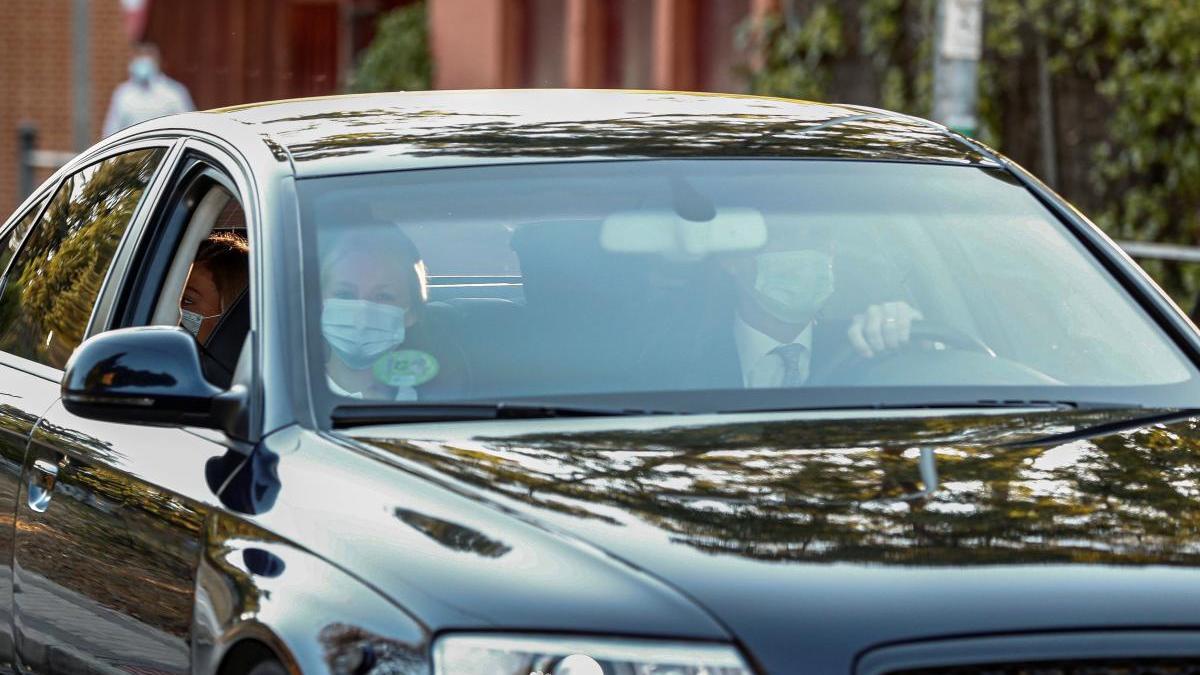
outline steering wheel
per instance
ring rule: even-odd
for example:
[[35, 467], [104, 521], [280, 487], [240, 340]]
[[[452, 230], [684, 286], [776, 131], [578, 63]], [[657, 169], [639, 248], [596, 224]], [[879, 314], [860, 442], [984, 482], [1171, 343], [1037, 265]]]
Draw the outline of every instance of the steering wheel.
[[912, 324], [909, 340], [896, 348], [887, 350], [872, 357], [864, 357], [848, 341], [830, 361], [832, 365], [824, 369], [820, 379], [822, 384], [850, 381], [854, 379], [851, 375], [865, 366], [888, 361], [902, 354], [929, 353], [951, 350], [971, 352], [993, 358], [997, 355], [987, 344], [978, 338], [959, 329], [943, 324], [920, 319]]

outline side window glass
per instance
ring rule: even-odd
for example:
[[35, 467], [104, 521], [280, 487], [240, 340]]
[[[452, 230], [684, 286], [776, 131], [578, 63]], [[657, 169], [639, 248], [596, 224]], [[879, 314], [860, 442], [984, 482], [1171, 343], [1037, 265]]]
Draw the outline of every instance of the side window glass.
[[128, 152], [90, 166], [65, 180], [53, 197], [44, 215], [16, 256], [0, 294], [0, 350], [61, 369], [74, 349], [81, 341], [107, 270], [144, 190], [166, 150], [159, 148]]
[[0, 242], [0, 275], [5, 270], [47, 201], [48, 197], [42, 199], [25, 214], [5, 236]]

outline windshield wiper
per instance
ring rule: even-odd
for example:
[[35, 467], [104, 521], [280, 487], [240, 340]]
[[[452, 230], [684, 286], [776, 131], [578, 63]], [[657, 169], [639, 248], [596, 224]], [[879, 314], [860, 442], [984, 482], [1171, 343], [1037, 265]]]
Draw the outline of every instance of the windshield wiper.
[[804, 412], [882, 410], [1000, 409], [1095, 410], [1138, 409], [1144, 407], [1138, 404], [1039, 399], [1030, 400], [1018, 399], [979, 399], [974, 400], [923, 401], [905, 402], [873, 402], [821, 405], [806, 405], [784, 406], [774, 408], [734, 409], [721, 411], [731, 413]]
[[668, 411], [574, 405], [543, 402], [514, 402], [499, 401], [495, 402], [461, 403], [413, 402], [385, 404], [341, 405], [334, 408], [332, 418], [335, 427], [345, 427], [376, 424], [469, 421], [496, 419], [531, 419], [605, 417], [676, 414]]

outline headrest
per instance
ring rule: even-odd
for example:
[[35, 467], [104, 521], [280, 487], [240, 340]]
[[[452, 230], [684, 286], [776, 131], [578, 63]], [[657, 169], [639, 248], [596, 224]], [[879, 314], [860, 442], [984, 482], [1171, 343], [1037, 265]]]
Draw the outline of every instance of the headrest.
[[518, 227], [512, 237], [511, 246], [517, 255], [521, 266], [525, 299], [528, 307], [567, 312], [585, 309], [589, 303], [608, 300], [628, 302], [630, 291], [644, 287], [647, 261], [644, 256], [622, 255], [605, 252], [600, 245], [601, 222], [596, 220], [577, 220], [530, 223]]
[[238, 296], [230, 307], [220, 318], [203, 347], [202, 364], [206, 378], [213, 384], [220, 387], [228, 387], [250, 327], [250, 305], [248, 288]]

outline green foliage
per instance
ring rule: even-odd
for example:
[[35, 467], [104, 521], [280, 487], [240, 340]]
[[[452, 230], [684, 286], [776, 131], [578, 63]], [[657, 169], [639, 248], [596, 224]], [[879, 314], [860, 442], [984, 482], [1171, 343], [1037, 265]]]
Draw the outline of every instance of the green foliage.
[[392, 11], [382, 16], [377, 25], [376, 35], [370, 46], [364, 51], [350, 89], [355, 92], [398, 91], [425, 90], [431, 87], [432, 68], [428, 40], [425, 3], [420, 1]]
[[867, 0], [860, 5], [861, 47], [872, 66], [881, 75], [880, 84], [879, 105], [885, 108], [927, 117], [931, 113], [933, 84], [932, 71], [932, 27], [934, 22], [935, 0]]
[[[999, 66], [1018, 56], [1032, 35], [1046, 41], [1052, 74], [1094, 83], [1095, 103], [1110, 112], [1103, 135], [1092, 147], [1089, 176], [1101, 210], [1092, 214], [1103, 228], [1120, 238], [1200, 244], [1200, 47], [1200, 4], [1189, 0], [990, 0], [987, 4], [987, 43]], [[1200, 270], [1148, 263], [1147, 267], [1178, 299], [1190, 302], [1200, 290]], [[997, 95], [995, 79], [985, 79], [985, 100]]]
[[834, 71], [838, 65], [854, 61], [870, 70], [869, 78], [878, 83], [878, 100], [871, 103], [916, 114], [927, 114], [931, 102], [932, 78], [929, 68], [919, 67], [929, 61], [931, 44], [927, 34], [931, 27], [935, 0], [806, 0], [783, 14], [769, 15], [760, 24], [743, 27], [743, 33], [754, 37], [762, 62], [748, 72], [752, 91], [759, 94], [818, 100], [827, 99], [840, 88], [841, 83], [834, 81]]
[[831, 3], [818, 4], [803, 21], [789, 21], [778, 15], [769, 16], [757, 30], [762, 41], [764, 66], [751, 74], [752, 88], [757, 93], [808, 99], [819, 99], [824, 96], [829, 75], [827, 68], [829, 60], [840, 55], [843, 49], [842, 24], [839, 14]]
[[[1013, 117], [1030, 118], [1038, 95], [1035, 78], [1018, 75], [1032, 62], [1036, 41], [1045, 41], [1052, 81], [1076, 86], [1056, 88], [1054, 105], [1060, 108], [1065, 96], [1074, 96], [1072, 108], [1104, 111], [1102, 128], [1090, 131], [1071, 119], [1059, 119], [1057, 156], [1083, 157], [1060, 169], [1060, 174], [1086, 177], [1056, 186], [1070, 200], [1087, 205], [1098, 223], [1115, 237], [1196, 244], [1200, 242], [1200, 45], [1200, 2], [1189, 0], [987, 0], [985, 7], [985, 51], [980, 73], [982, 139], [1037, 170], [1035, 147], [1040, 140], [1014, 128]], [[930, 114], [932, 30], [936, 0], [797, 0], [786, 4], [788, 17], [773, 17], [760, 28], [764, 57], [749, 79], [755, 93], [817, 99], [844, 99], [920, 115]], [[1177, 298], [1190, 302], [1200, 290], [1200, 270], [1150, 264], [1146, 266]], [[864, 101], [860, 92], [835, 79], [834, 74], [866, 79], [871, 94]], [[1063, 151], [1065, 143], [1081, 144], [1090, 150], [1081, 154]]]

